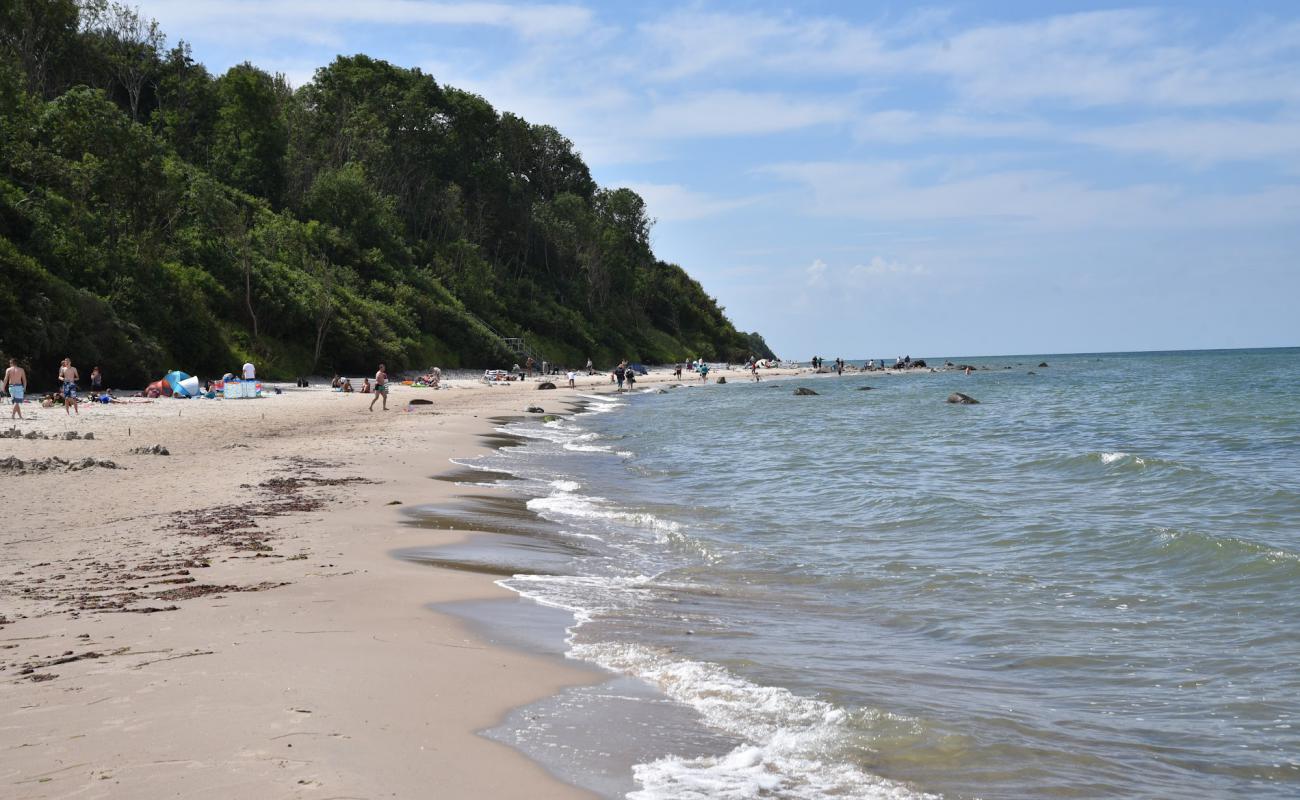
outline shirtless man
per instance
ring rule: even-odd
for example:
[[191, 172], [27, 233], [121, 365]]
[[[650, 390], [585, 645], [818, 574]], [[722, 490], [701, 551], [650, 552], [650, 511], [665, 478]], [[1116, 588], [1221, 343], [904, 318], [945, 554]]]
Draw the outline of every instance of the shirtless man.
[[375, 381], [373, 389], [374, 394], [369, 409], [373, 412], [373, 407], [376, 401], [382, 397], [383, 401], [382, 406], [382, 410], [387, 410], [388, 382], [388, 376], [386, 372], [385, 365], [381, 363], [375, 375]]
[[23, 368], [18, 365], [16, 359], [10, 358], [8, 367], [4, 375], [2, 388], [9, 392], [12, 402], [11, 419], [15, 418], [22, 419], [21, 406], [25, 399], [25, 393], [27, 386], [27, 377]]
[[77, 390], [76, 384], [79, 379], [79, 372], [72, 363], [70, 358], [65, 358], [62, 362], [59, 372], [59, 379], [66, 414], [71, 415], [71, 411], [75, 411], [79, 417]]

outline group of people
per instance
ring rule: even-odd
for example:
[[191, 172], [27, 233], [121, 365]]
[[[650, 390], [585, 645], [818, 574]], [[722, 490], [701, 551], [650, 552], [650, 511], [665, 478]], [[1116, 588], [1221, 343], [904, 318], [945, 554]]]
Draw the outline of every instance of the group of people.
[[628, 391], [630, 392], [636, 383], [636, 369], [630, 366], [626, 360], [622, 360], [611, 373], [611, 382], [617, 382], [617, 392], [623, 392], [625, 383]]
[[[66, 414], [79, 414], [78, 384], [80, 380], [79, 370], [73, 365], [70, 358], [66, 358], [61, 361], [57, 376], [59, 391], [48, 398], [53, 402], [62, 404]], [[26, 401], [29, 384], [29, 380], [25, 368], [19, 365], [16, 358], [10, 358], [0, 389], [9, 395], [12, 403], [11, 418], [22, 419], [22, 406]], [[103, 392], [103, 376], [99, 367], [95, 365], [90, 375], [90, 388], [93, 394], [98, 395]]]

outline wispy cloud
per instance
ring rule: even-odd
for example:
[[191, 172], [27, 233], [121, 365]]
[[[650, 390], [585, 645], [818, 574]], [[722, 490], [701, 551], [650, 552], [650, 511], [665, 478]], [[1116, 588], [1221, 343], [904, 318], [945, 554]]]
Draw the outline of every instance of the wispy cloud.
[[650, 217], [663, 221], [673, 221], [696, 220], [713, 216], [750, 205], [758, 201], [757, 197], [735, 198], [724, 198], [692, 190], [680, 184], [633, 183], [627, 186], [645, 199]]

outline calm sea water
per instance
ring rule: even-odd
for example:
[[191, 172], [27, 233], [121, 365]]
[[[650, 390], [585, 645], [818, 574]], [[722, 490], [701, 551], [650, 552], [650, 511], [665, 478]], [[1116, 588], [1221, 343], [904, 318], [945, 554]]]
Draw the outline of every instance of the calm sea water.
[[[1126, 797], [1295, 798], [1300, 792], [1300, 349], [965, 359], [988, 368], [972, 374], [856, 375], [803, 381], [821, 396], [794, 397], [797, 380], [703, 386], [592, 401], [586, 413], [559, 421], [510, 425], [530, 440], [475, 465], [513, 473], [530, 509], [554, 523], [552, 537], [565, 541], [542, 569], [502, 581], [527, 597], [573, 612], [568, 654], [648, 682], [663, 695], [619, 695], [625, 706], [669, 701], [690, 715], [687, 727], [634, 746], [626, 787], [634, 798]], [[516, 726], [513, 742], [536, 753], [565, 739], [540, 711]], [[974, 395], [982, 404], [960, 407], [943, 402], [952, 390]], [[594, 743], [571, 759], [592, 764], [609, 755]]]

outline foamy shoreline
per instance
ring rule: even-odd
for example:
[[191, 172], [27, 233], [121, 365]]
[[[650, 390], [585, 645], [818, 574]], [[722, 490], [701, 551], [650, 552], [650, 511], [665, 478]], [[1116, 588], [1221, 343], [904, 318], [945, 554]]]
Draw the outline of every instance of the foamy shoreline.
[[[450, 391], [393, 388], [388, 413], [366, 411], [370, 397], [315, 388], [247, 401], [178, 401], [83, 407], [80, 418], [29, 404], [21, 432], [95, 434], [94, 440], [6, 439], [0, 458], [112, 461], [118, 468], [55, 469], [0, 475], [8, 516], [0, 559], [2, 711], [0, 777], [12, 797], [310, 796], [365, 795], [425, 796], [435, 785], [442, 796], [587, 797], [508, 748], [474, 734], [499, 722], [508, 710], [594, 677], [590, 671], [538, 656], [489, 646], [457, 620], [426, 610], [430, 603], [507, 596], [491, 576], [414, 564], [390, 557], [391, 550], [455, 541], [463, 532], [419, 529], [402, 524], [402, 505], [438, 503], [465, 492], [461, 486], [428, 478], [481, 451], [499, 416], [520, 413], [533, 404], [561, 414], [580, 393], [611, 391], [606, 375], [580, 378], [577, 390], [535, 391], [535, 382], [491, 387], [457, 380]], [[641, 387], [675, 382], [670, 372], [642, 377]], [[169, 449], [169, 457], [128, 451], [158, 444]], [[728, 381], [747, 379], [743, 370], [731, 370]], [[405, 410], [415, 397], [432, 402]]]

